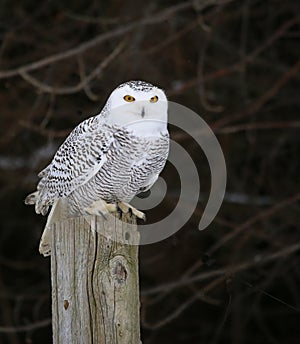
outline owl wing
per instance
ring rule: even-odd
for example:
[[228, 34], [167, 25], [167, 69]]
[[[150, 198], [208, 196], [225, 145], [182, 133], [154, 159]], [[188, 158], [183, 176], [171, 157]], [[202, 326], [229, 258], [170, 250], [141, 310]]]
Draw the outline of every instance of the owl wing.
[[111, 129], [101, 124], [95, 116], [83, 122], [76, 127], [60, 147], [54, 157], [50, 165], [40, 172], [39, 177], [42, 178], [37, 186], [38, 194], [36, 205], [36, 213], [46, 214], [49, 207], [56, 199], [67, 196], [76, 189], [84, 184], [92, 178], [99, 170], [107, 160], [107, 153], [113, 142], [116, 140]]

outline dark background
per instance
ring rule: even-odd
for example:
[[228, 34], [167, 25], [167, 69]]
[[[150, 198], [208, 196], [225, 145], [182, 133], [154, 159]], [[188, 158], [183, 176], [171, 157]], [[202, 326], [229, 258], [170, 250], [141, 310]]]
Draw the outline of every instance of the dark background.
[[[84, 119], [99, 112], [111, 91], [123, 81], [138, 79], [149, 81], [164, 88], [170, 100], [185, 105], [201, 115], [212, 128], [224, 151], [228, 172], [227, 192], [220, 212], [206, 231], [198, 232], [197, 227], [210, 190], [210, 177], [207, 163], [195, 141], [188, 135], [170, 126], [171, 136], [188, 151], [199, 168], [201, 195], [198, 206], [188, 223], [177, 234], [162, 242], [140, 248], [141, 320], [143, 344], [215, 343], [298, 343], [300, 339], [300, 303], [299, 160], [300, 142], [299, 138], [300, 80], [299, 40], [300, 30], [299, 1], [256, 0], [232, 1], [169, 1], [165, 0], [141, 1], [15, 1], [1, 0], [0, 11], [1, 44], [0, 49], [0, 210], [1, 218], [0, 241], [0, 343], [51, 343], [49, 260], [38, 255], [38, 244], [45, 219], [23, 204], [24, 197], [35, 188], [38, 172], [47, 165], [59, 145], [73, 128]], [[161, 205], [147, 214], [148, 218], [163, 217], [172, 210], [178, 199], [178, 183], [173, 180], [174, 170], [168, 165], [163, 174], [168, 186], [167, 196]]]

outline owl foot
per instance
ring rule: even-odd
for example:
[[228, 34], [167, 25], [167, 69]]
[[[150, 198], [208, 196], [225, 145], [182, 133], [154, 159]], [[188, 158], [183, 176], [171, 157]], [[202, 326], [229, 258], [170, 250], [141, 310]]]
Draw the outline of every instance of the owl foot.
[[117, 211], [117, 205], [112, 203], [107, 203], [103, 200], [101, 199], [99, 200], [94, 202], [88, 207], [84, 209], [89, 215], [94, 215], [99, 216], [99, 215], [106, 219], [105, 215], [109, 213], [113, 213]]
[[120, 210], [125, 214], [134, 215], [138, 218], [144, 220], [142, 221], [146, 221], [146, 215], [142, 212], [138, 210], [129, 204], [124, 202], [118, 202], [117, 205]]

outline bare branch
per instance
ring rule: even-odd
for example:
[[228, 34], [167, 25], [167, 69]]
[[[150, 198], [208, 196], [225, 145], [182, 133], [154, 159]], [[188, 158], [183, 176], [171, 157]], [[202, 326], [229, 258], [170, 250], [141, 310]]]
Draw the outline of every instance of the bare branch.
[[148, 323], [144, 318], [142, 322], [144, 328], [153, 330], [158, 329], [166, 325], [179, 316], [182, 312], [196, 301], [200, 298], [198, 297], [203, 294], [202, 290], [201, 292], [195, 294], [177, 307], [175, 310], [161, 320], [156, 322], [153, 324]]
[[43, 319], [45, 320], [38, 321], [30, 324], [14, 326], [0, 326], [0, 333], [10, 333], [25, 332], [34, 330], [45, 327], [49, 326], [51, 323], [51, 319]]
[[296, 76], [300, 69], [300, 58], [287, 72], [274, 83], [273, 83], [272, 87], [268, 89], [265, 93], [256, 99], [252, 104], [247, 107], [245, 111], [237, 113], [232, 116], [225, 118], [220, 119], [222, 120], [216, 121], [213, 125], [214, 129], [222, 127], [228, 123], [230, 123], [236, 120], [250, 116], [254, 113], [258, 111], [264, 104], [274, 97], [285, 84], [292, 78]]
[[215, 244], [208, 250], [207, 254], [210, 255], [225, 244], [227, 242], [235, 237], [242, 231], [248, 228], [253, 225], [257, 222], [267, 218], [271, 216], [283, 208], [291, 205], [298, 201], [300, 198], [300, 193], [298, 193], [293, 196], [288, 198], [263, 211], [258, 213], [256, 216], [252, 217], [251, 218], [235, 228], [236, 229], [232, 231], [223, 237]]
[[[34, 62], [9, 70], [0, 72], [0, 79], [4, 79], [13, 77], [18, 75], [22, 75], [24, 77], [27, 73], [44, 67], [56, 62], [64, 60], [68, 58], [76, 56], [83, 53], [88, 50], [112, 38], [115, 38], [123, 35], [141, 26], [152, 25], [163, 22], [176, 13], [194, 7], [194, 1], [189, 1], [191, 2], [186, 2], [175, 5], [164, 10], [151, 17], [136, 21], [99, 35], [92, 39], [81, 44], [76, 47], [62, 52], [57, 54], [51, 55]], [[209, 6], [212, 1], [207, 1], [206, 6]], [[31, 82], [35, 82], [31, 78], [30, 79]]]
[[[284, 35], [285, 35], [288, 29], [300, 22], [300, 16], [296, 16], [283, 24], [269, 37], [266, 40], [250, 53], [244, 57], [244, 59], [233, 64], [210, 73], [203, 76], [203, 81], [213, 80], [221, 77], [226, 76], [238, 71], [242, 68], [244, 68], [246, 64], [252, 63], [258, 56], [273, 44], [273, 43]], [[199, 84], [202, 80], [198, 77], [195, 78], [184, 83], [179, 87], [175, 89], [170, 89], [168, 92], [169, 95], [175, 95], [180, 94], [184, 91]]]
[[[34, 62], [12, 69], [4, 71], [0, 71], [0, 79], [10, 78], [19, 75], [25, 76], [29, 72], [42, 68], [48, 65], [80, 54], [112, 38], [115, 38], [121, 36], [142, 26], [152, 25], [166, 21], [170, 17], [177, 13], [194, 7], [196, 3], [197, 3], [197, 10], [202, 10], [209, 6], [231, 1], [233, 0], [209, 0], [197, 2], [193, 0], [178, 4], [161, 11], [154, 15], [128, 24], [108, 32], [99, 35], [94, 38], [66, 51], [49, 56], [46, 57]], [[32, 79], [29, 80], [33, 83]]]
[[[80, 78], [81, 82], [86, 79], [87, 75], [86, 77], [85, 64], [83, 58], [80, 54], [77, 58], [78, 59], [79, 73]], [[93, 93], [89, 84], [87, 83], [83, 88], [84, 91], [88, 98], [92, 100], [92, 101], [96, 101], [100, 98], [95, 94]]]
[[33, 77], [26, 72], [22, 70], [20, 74], [23, 78], [25, 80], [38, 89], [43, 92], [48, 93], [59, 95], [70, 94], [76, 93], [81, 91], [86, 88], [89, 83], [95, 78], [100, 76], [103, 72], [106, 67], [115, 59], [117, 55], [121, 53], [125, 45], [124, 39], [104, 60], [100, 62], [96, 68], [87, 76], [83, 79], [75, 86], [65, 87], [61, 88], [57, 88], [46, 84]]
[[156, 287], [145, 290], [142, 293], [143, 296], [153, 295], [159, 292], [166, 291], [170, 291], [170, 290], [188, 285], [192, 283], [206, 280], [227, 274], [234, 274], [257, 266], [266, 264], [274, 261], [282, 257], [286, 257], [300, 250], [300, 243], [296, 243], [298, 244], [291, 245], [275, 252], [265, 256], [255, 257], [253, 259], [234, 265], [219, 269], [213, 270], [195, 275], [194, 276], [163, 284]]
[[283, 129], [285, 128], [296, 129], [300, 127], [300, 121], [291, 121], [287, 122], [281, 121], [279, 122], [260, 122], [256, 123], [244, 124], [234, 126], [226, 127], [219, 129], [215, 130], [216, 133], [228, 134], [237, 133], [243, 131], [257, 130], [276, 129]]
[[38, 133], [47, 137], [56, 138], [64, 138], [69, 134], [72, 129], [62, 130], [57, 130], [45, 129], [38, 125], [33, 124], [33, 123], [22, 120], [21, 119], [18, 123], [20, 126], [28, 129], [34, 132]]

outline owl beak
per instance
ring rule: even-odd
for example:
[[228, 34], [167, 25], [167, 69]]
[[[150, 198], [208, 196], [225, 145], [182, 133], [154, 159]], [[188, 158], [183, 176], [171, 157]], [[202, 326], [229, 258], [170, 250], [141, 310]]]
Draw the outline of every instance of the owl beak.
[[144, 118], [145, 114], [145, 109], [143, 106], [141, 114], [142, 118]]

